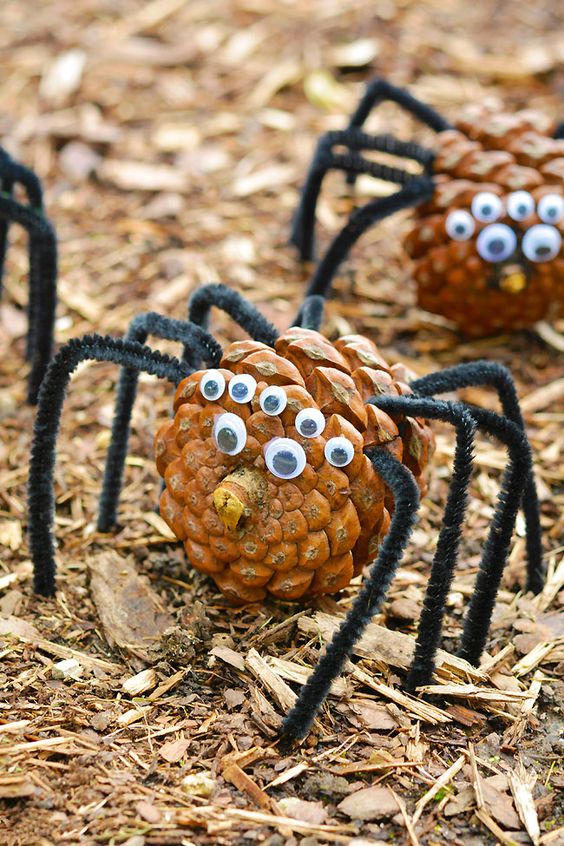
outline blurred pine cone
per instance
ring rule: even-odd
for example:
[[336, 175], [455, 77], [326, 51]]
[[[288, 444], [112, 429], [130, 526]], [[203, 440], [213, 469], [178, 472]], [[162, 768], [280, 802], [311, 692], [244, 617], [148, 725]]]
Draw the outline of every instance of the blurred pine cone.
[[[555, 127], [544, 115], [528, 110], [511, 115], [486, 113], [475, 108], [457, 123], [458, 128], [437, 134], [434, 173], [437, 187], [432, 201], [416, 209], [416, 224], [407, 238], [406, 247], [415, 264], [414, 275], [418, 284], [418, 303], [423, 308], [451, 319], [468, 337], [523, 329], [541, 319], [553, 319], [564, 314], [564, 255], [562, 241], [564, 229], [563, 194], [564, 164], [564, 141], [552, 138]], [[480, 209], [492, 194], [500, 200], [498, 214], [482, 215]], [[471, 218], [453, 218], [455, 212], [466, 212]]]

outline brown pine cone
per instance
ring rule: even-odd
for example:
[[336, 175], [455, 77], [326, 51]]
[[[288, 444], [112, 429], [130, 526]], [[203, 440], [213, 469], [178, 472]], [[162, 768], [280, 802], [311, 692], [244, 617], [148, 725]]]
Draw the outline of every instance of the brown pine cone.
[[369, 397], [380, 393], [400, 395], [409, 392], [404, 368], [392, 372], [374, 344], [361, 336], [347, 336], [333, 344], [317, 332], [293, 327], [276, 342], [276, 351], [253, 341], [235, 342], [225, 351], [219, 370], [197, 371], [181, 382], [176, 393], [174, 419], [161, 425], [155, 440], [157, 468], [167, 484], [161, 498], [161, 514], [185, 547], [190, 562], [201, 571], [210, 574], [225, 596], [237, 603], [264, 599], [267, 593], [289, 600], [338, 592], [373, 559], [390, 520], [391, 496], [363, 451], [365, 447], [384, 446], [409, 467], [420, 483], [434, 446], [432, 431], [424, 420], [389, 415], [365, 402]]
[[521, 329], [541, 319], [553, 319], [564, 314], [564, 190], [564, 140], [553, 139], [554, 126], [541, 114], [525, 111], [512, 115], [493, 115], [473, 110], [469, 116], [460, 120], [457, 128], [437, 134], [434, 173], [437, 185], [432, 201], [416, 210], [416, 222], [406, 241], [407, 251], [414, 261], [414, 273], [418, 286], [418, 303], [423, 309], [441, 314], [454, 321], [465, 335], [474, 336]]

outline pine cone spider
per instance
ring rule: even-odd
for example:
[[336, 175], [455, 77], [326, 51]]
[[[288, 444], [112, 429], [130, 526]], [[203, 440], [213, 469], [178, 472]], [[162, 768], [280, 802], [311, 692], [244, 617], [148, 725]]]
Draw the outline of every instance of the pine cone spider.
[[[419, 306], [450, 318], [465, 335], [474, 336], [517, 330], [564, 313], [564, 123], [556, 126], [540, 112], [524, 111], [509, 116], [480, 112], [470, 114], [453, 126], [433, 109], [383, 79], [372, 80], [345, 130], [328, 132], [319, 140], [296, 214], [291, 240], [299, 249], [301, 260], [313, 260], [315, 211], [323, 179], [329, 170], [343, 170], [351, 186], [359, 174], [367, 174], [400, 186], [396, 193], [372, 200], [354, 211], [340, 233], [336, 236], [316, 268], [307, 294], [327, 294], [338, 268], [362, 234], [379, 221], [400, 210], [415, 207], [415, 221], [404, 247], [412, 259]], [[437, 133], [434, 150], [387, 135], [369, 135], [361, 129], [371, 110], [386, 99], [396, 103]], [[366, 158], [367, 150], [409, 159], [422, 166], [419, 176]]]
[[[52, 354], [56, 303], [57, 259], [57, 246], [55, 232], [44, 214], [42, 188], [38, 177], [28, 168], [13, 160], [7, 152], [0, 147], [0, 296], [2, 291], [2, 284], [8, 240], [9, 223], [18, 223], [27, 230], [29, 239], [29, 280], [28, 325], [26, 356], [31, 365], [28, 381], [28, 402], [36, 404], [40, 384]], [[19, 187], [25, 192], [27, 203], [17, 201], [13, 196], [14, 188]]]
[[[211, 575], [228, 597], [242, 602], [261, 598], [270, 585], [273, 594], [290, 598], [340, 590], [365, 563], [373, 562], [352, 607], [285, 720], [281, 731], [287, 739], [303, 737], [369, 621], [381, 606], [405, 550], [420, 503], [420, 474], [431, 452], [427, 419], [445, 420], [455, 426], [456, 442], [453, 473], [419, 626], [415, 655], [406, 683], [410, 691], [431, 680], [445, 605], [457, 558], [472, 466], [474, 435], [479, 428], [506, 444], [510, 456], [462, 632], [459, 654], [476, 665], [483, 650], [519, 507], [523, 506], [527, 532], [527, 588], [538, 593], [543, 583], [539, 512], [530, 450], [512, 378], [503, 366], [485, 361], [459, 365], [406, 383], [407, 373], [400, 364], [390, 369], [373, 343], [360, 336], [346, 336], [333, 344], [320, 334], [324, 298], [312, 295], [305, 300], [292, 329], [281, 334], [242, 296], [220, 284], [198, 289], [190, 301], [188, 321], [173, 320], [151, 312], [134, 318], [124, 339], [91, 335], [65, 343], [51, 362], [40, 390], [29, 476], [29, 536], [37, 592], [50, 597], [55, 591], [53, 480], [56, 442], [65, 395], [73, 371], [82, 360], [111, 361], [122, 367], [97, 527], [107, 532], [115, 525], [131, 416], [140, 371], [156, 375], [176, 385], [176, 418], [165, 422], [156, 436], [157, 467], [166, 480], [160, 504], [164, 518], [183, 542], [192, 564]], [[503, 407], [503, 416], [460, 402], [435, 400], [434, 395], [471, 385], [494, 387]], [[212, 305], [224, 310], [247, 331], [251, 340], [234, 343], [224, 352], [206, 328]], [[165, 355], [144, 345], [149, 334], [183, 344], [182, 358]]]

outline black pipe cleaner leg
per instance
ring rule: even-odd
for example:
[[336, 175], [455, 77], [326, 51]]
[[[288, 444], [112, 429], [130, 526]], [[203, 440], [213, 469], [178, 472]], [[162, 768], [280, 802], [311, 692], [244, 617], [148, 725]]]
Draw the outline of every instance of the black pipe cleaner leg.
[[283, 722], [281, 733], [286, 739], [297, 739], [305, 736], [328, 693], [332, 683], [340, 674], [354, 646], [383, 601], [404, 552], [414, 524], [419, 503], [419, 491], [413, 475], [384, 448], [377, 448], [366, 452], [376, 470], [393, 494], [395, 505], [390, 527], [380, 547], [377, 559], [372, 565], [369, 575], [357, 596], [350, 610], [306, 683], [301, 689], [296, 703]]
[[450, 422], [456, 429], [456, 443], [452, 473], [444, 514], [431, 567], [431, 572], [421, 613], [414, 657], [406, 681], [406, 689], [412, 693], [418, 686], [430, 683], [435, 667], [436, 652], [440, 642], [445, 605], [452, 581], [459, 551], [463, 522], [467, 505], [468, 489], [473, 467], [473, 447], [476, 430], [476, 423], [470, 412], [459, 404], [430, 399], [421, 400], [410, 396], [396, 397], [384, 395], [371, 401], [385, 411], [402, 413]]
[[176, 386], [189, 372], [185, 364], [174, 358], [154, 351], [138, 343], [96, 335], [90, 335], [83, 338], [74, 339], [62, 347], [49, 366], [41, 386], [35, 423], [28, 482], [29, 542], [34, 569], [34, 591], [49, 597], [55, 593], [55, 568], [53, 526], [55, 505], [53, 481], [56, 453], [56, 442], [66, 390], [72, 373], [80, 362], [88, 360], [109, 361], [131, 369], [136, 369], [167, 379]]
[[[108, 451], [100, 500], [97, 528], [101, 532], [109, 532], [115, 525], [120, 492], [122, 487], [123, 473], [129, 437], [131, 416], [136, 396], [139, 373], [137, 369], [122, 368], [120, 372], [110, 445]], [[139, 315], [131, 321], [125, 340], [144, 344], [150, 334], [160, 338], [179, 342], [188, 346], [211, 366], [218, 366], [222, 353], [221, 347], [209, 333], [199, 327], [189, 323], [164, 317], [154, 312]]]
[[[130, 431], [131, 416], [137, 392], [139, 369], [121, 368], [113, 420], [111, 438], [107, 456], [100, 500], [97, 527], [99, 532], [109, 532], [116, 524], [118, 503], [122, 485], [124, 468]], [[125, 340], [145, 344], [149, 335], [181, 343], [188, 346], [212, 367], [218, 367], [222, 354], [222, 348], [209, 333], [197, 326], [187, 322], [168, 318], [153, 312], [137, 315], [131, 322]]]
[[[477, 425], [503, 442], [508, 448], [510, 459], [508, 469], [504, 475], [492, 525], [485, 545], [476, 586], [470, 608], [476, 607], [476, 613], [469, 614], [461, 642], [461, 655], [477, 664], [485, 643], [500, 581], [508, 555], [518, 508], [532, 465], [531, 451], [525, 434], [516, 424], [492, 412], [458, 403], [445, 403], [432, 399], [422, 401], [415, 396], [397, 397], [382, 396], [374, 400], [374, 404], [385, 410], [463, 422], [466, 432], [457, 424], [457, 450], [453, 475], [443, 521], [432, 566], [432, 570], [419, 627], [415, 658], [408, 677], [408, 690], [429, 683], [434, 667], [434, 658], [439, 641], [444, 605], [453, 574], [460, 538], [460, 530], [464, 512], [464, 502], [471, 469], [471, 439], [468, 424]], [[462, 465], [462, 479], [457, 474], [457, 461]], [[432, 410], [436, 402], [439, 410]], [[457, 453], [461, 444], [463, 453]]]
[[320, 295], [313, 295], [311, 296], [306, 296], [295, 319], [291, 325], [319, 332], [324, 318], [325, 302], [325, 298]]
[[[328, 132], [319, 139], [300, 199], [299, 205], [294, 218], [290, 242], [299, 249], [302, 262], [314, 259], [314, 234], [316, 207], [323, 180], [329, 170], [341, 170], [346, 173], [367, 174], [379, 179], [401, 185], [407, 185], [415, 175], [396, 167], [393, 167], [366, 159], [359, 151], [375, 151], [412, 159], [424, 165], [426, 175], [431, 173], [435, 153], [412, 142], [403, 142], [390, 135], [370, 135], [355, 128]], [[335, 153], [332, 149], [336, 146], [345, 146], [349, 149], [344, 153]]]
[[[507, 444], [510, 454], [510, 462], [502, 480], [499, 503], [492, 520], [486, 541], [474, 590], [465, 620], [460, 647], [458, 654], [474, 665], [478, 665], [486, 643], [492, 614], [508, 554], [517, 514], [527, 482], [531, 475], [532, 461], [531, 450], [525, 433], [514, 423], [492, 412], [472, 407], [472, 413], [480, 427]], [[541, 560], [528, 563], [531, 569], [541, 568]]]
[[[453, 128], [451, 124], [432, 107], [416, 98], [405, 89], [396, 86], [381, 78], [377, 78], [368, 83], [366, 90], [349, 122], [349, 129], [354, 127], [361, 128], [371, 111], [382, 102], [389, 101], [394, 102], [421, 122], [437, 132], [441, 132]], [[356, 175], [352, 174], [346, 180], [351, 185], [356, 181]]]
[[[16, 185], [20, 185], [24, 188], [29, 206], [37, 212], [42, 213], [43, 209], [43, 194], [40, 180], [33, 171], [13, 159], [4, 149], [0, 147], [0, 191], [6, 198], [11, 199]], [[2, 285], [8, 239], [9, 220], [0, 218], [0, 297], [2, 292]]]
[[28, 348], [31, 367], [28, 382], [28, 403], [36, 404], [40, 386], [53, 352], [55, 322], [57, 299], [57, 248], [56, 235], [49, 222], [43, 217], [44, 225], [39, 232], [30, 233], [30, 324], [28, 330]]
[[0, 195], [0, 220], [17, 223], [27, 230], [30, 243], [30, 322], [28, 328], [28, 348], [31, 364], [28, 382], [28, 402], [36, 403], [38, 390], [52, 353], [56, 303], [57, 249], [55, 233], [49, 221], [40, 213], [6, 196]]
[[[188, 306], [188, 320], [204, 329], [208, 329], [209, 317], [212, 307], [219, 308], [225, 312], [248, 333], [251, 338], [273, 348], [279, 334], [276, 329], [260, 312], [257, 308], [236, 291], [223, 284], [211, 283], [198, 288], [190, 298]], [[199, 369], [201, 362], [191, 354], [191, 350], [185, 346], [183, 357], [195, 369]]]
[[317, 266], [307, 291], [307, 295], [319, 294], [327, 297], [333, 280], [340, 265], [356, 242], [366, 230], [378, 222], [402, 209], [414, 207], [430, 199], [434, 192], [434, 181], [426, 177], [415, 177], [401, 190], [389, 196], [373, 200], [352, 213], [347, 223], [333, 241], [322, 259]]
[[[417, 394], [427, 396], [455, 390], [466, 387], [486, 385], [495, 389], [500, 400], [505, 416], [525, 431], [525, 426], [514, 381], [509, 370], [498, 362], [478, 361], [453, 366], [439, 372], [430, 374], [411, 382], [411, 387]], [[543, 573], [540, 516], [540, 508], [533, 470], [531, 465], [531, 472], [525, 488], [522, 505], [527, 528], [526, 536], [528, 568], [527, 573], [527, 590], [537, 593], [542, 590], [544, 579]]]

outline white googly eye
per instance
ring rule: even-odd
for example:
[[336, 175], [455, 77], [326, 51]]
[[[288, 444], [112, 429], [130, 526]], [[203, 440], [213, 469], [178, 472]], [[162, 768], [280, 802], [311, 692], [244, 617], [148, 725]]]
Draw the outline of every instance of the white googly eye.
[[535, 209], [535, 202], [533, 196], [527, 191], [520, 190], [512, 193], [507, 197], [507, 212], [510, 218], [516, 221], [521, 221], [526, 219], [532, 215]]
[[471, 205], [471, 210], [475, 219], [481, 222], [491, 223], [495, 221], [501, 216], [503, 209], [503, 205], [499, 197], [495, 194], [491, 192], [479, 192], [473, 199]]
[[281, 414], [287, 406], [287, 396], [284, 390], [278, 386], [273, 386], [262, 391], [259, 400], [260, 407], [264, 413], [270, 416], [275, 416]]
[[466, 211], [462, 210], [457, 210], [450, 213], [446, 220], [445, 227], [446, 231], [450, 238], [457, 241], [465, 241], [471, 238], [475, 230], [475, 222], [471, 215]]
[[317, 409], [311, 408], [301, 410], [296, 417], [295, 422], [295, 427], [298, 433], [304, 437], [309, 438], [313, 438], [321, 435], [325, 428], [326, 422], [322, 412]]
[[226, 381], [222, 373], [217, 370], [208, 370], [202, 378], [199, 385], [201, 393], [205, 399], [212, 401], [219, 399], [225, 391]]
[[325, 457], [332, 466], [339, 467], [344, 467], [351, 463], [354, 457], [354, 447], [351, 441], [343, 436], [330, 438], [326, 444], [324, 450]]
[[476, 242], [477, 250], [480, 256], [486, 261], [495, 263], [504, 261], [510, 257], [515, 251], [517, 244], [517, 238], [513, 230], [508, 226], [504, 224], [492, 224], [480, 232]]
[[301, 445], [288, 438], [276, 438], [267, 445], [264, 455], [266, 465], [269, 471], [275, 476], [282, 479], [291, 479], [300, 475], [305, 468], [307, 462], [306, 455]]
[[236, 402], [242, 404], [250, 402], [254, 396], [256, 391], [257, 383], [253, 376], [246, 374], [235, 376], [230, 382], [228, 388], [230, 397]]
[[540, 199], [538, 203], [537, 210], [539, 216], [542, 221], [547, 224], [555, 224], [560, 222], [564, 217], [564, 198], [556, 194], [547, 194]]
[[244, 449], [247, 439], [247, 432], [243, 420], [233, 413], [223, 413], [217, 417], [213, 430], [213, 437], [217, 447], [220, 451], [229, 455], [236, 455]]
[[559, 231], [555, 228], [546, 224], [540, 224], [530, 227], [523, 237], [522, 244], [522, 251], [528, 260], [537, 263], [549, 261], [554, 258], [559, 254], [562, 243], [562, 237]]

